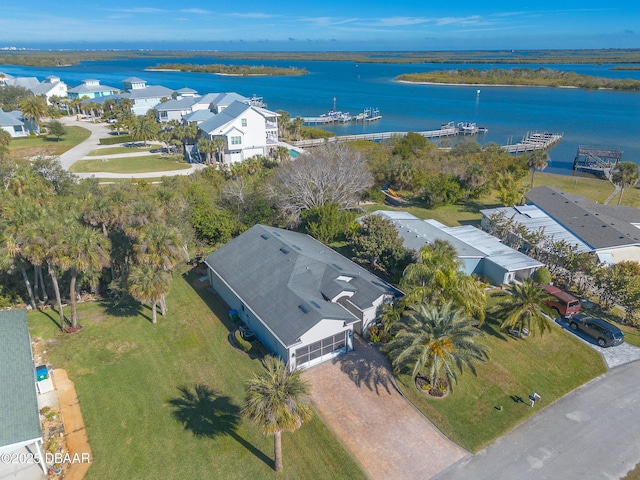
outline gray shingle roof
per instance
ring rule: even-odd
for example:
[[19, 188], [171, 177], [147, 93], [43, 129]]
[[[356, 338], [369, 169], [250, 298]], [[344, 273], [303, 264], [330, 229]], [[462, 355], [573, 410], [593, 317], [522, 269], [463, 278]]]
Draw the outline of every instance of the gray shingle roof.
[[[352, 323], [358, 320], [340, 305], [329, 300], [344, 290], [355, 292], [349, 300], [360, 308], [372, 307], [372, 301], [383, 295], [399, 295], [398, 291], [377, 277], [311, 237], [307, 235], [267, 226], [256, 225], [206, 258], [206, 262], [231, 288], [239, 297], [271, 330], [287, 346], [293, 346], [302, 335], [324, 319], [334, 319]], [[352, 278], [349, 282], [338, 280], [340, 276]]]
[[26, 314], [25, 310], [0, 311], [0, 448], [6, 446], [42, 437], [36, 394], [35, 381], [35, 374]]
[[640, 210], [629, 207], [621, 207], [598, 204], [581, 196], [564, 192], [558, 188], [545, 186], [533, 188], [525, 195], [527, 199], [592, 248], [596, 249], [636, 244], [640, 244], [640, 229], [632, 224], [640, 224]]
[[133, 89], [128, 92], [124, 95], [128, 98], [133, 99], [156, 98], [160, 98], [164, 97], [171, 98], [173, 90], [163, 86], [146, 86], [145, 88], [141, 88]]
[[159, 111], [178, 111], [190, 108], [196, 103], [199, 97], [187, 97], [179, 99], [170, 100], [160, 104], [155, 108]]

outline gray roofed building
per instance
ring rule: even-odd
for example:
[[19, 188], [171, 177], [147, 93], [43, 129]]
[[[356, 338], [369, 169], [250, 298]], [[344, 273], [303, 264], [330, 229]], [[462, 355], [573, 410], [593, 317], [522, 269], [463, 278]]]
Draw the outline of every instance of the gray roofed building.
[[592, 248], [597, 249], [622, 246], [640, 243], [640, 210], [631, 207], [621, 206], [613, 206], [598, 204], [582, 196], [573, 194], [567, 193], [555, 187], [542, 186], [533, 188], [524, 197], [571, 232]]
[[375, 320], [378, 307], [385, 301], [401, 295], [398, 290], [308, 235], [267, 226], [257, 225], [206, 257], [211, 285], [226, 302], [255, 333], [268, 348], [282, 358], [292, 367], [308, 366], [326, 360], [339, 353], [353, 348], [351, 337], [354, 331], [360, 333]]
[[212, 118], [215, 114], [208, 110], [197, 110], [193, 112], [185, 115], [181, 118], [187, 123], [191, 122], [195, 122], [199, 125], [201, 123]]
[[[26, 314], [26, 310], [9, 310], [0, 312], [0, 453], [6, 453], [13, 452], [21, 448], [35, 444], [37, 453], [43, 458], [41, 447], [43, 440], [37, 401], [35, 371]], [[43, 460], [42, 467], [45, 470]]]
[[374, 213], [388, 219], [393, 223], [404, 242], [404, 246], [413, 250], [418, 251], [424, 246], [437, 240], [443, 240], [449, 242], [456, 250], [458, 259], [461, 263], [461, 267], [465, 273], [483, 275], [498, 284], [509, 284], [515, 279], [521, 279], [528, 278], [537, 269], [545, 265], [540, 262], [503, 244], [499, 240], [485, 232], [471, 225], [449, 227], [435, 220], [421, 220], [408, 212], [388, 211], [379, 210]]
[[556, 187], [535, 187], [524, 196], [533, 204], [521, 206], [482, 210], [483, 218], [483, 225], [488, 226], [493, 214], [503, 212], [506, 219], [512, 219], [532, 233], [544, 227], [544, 234], [556, 241], [564, 241], [571, 245], [577, 245], [577, 252], [594, 252], [601, 263], [618, 263], [622, 261], [633, 261], [640, 262], [640, 210], [623, 206], [611, 206], [598, 204], [580, 195], [566, 193]]
[[5, 112], [0, 108], [0, 128], [6, 131], [10, 134], [12, 138], [23, 137], [30, 135], [26, 127], [24, 122], [20, 118], [22, 113], [18, 112]]
[[208, 120], [199, 125], [199, 128], [210, 135], [214, 132], [221, 133], [220, 129], [235, 119], [240, 115], [252, 107], [250, 105], [237, 101], [229, 106], [212, 117]]
[[69, 89], [67, 93], [69, 99], [82, 99], [84, 96], [90, 99], [114, 95], [118, 93], [119, 89], [109, 86], [101, 85], [99, 80], [93, 79], [85, 79], [80, 86]]

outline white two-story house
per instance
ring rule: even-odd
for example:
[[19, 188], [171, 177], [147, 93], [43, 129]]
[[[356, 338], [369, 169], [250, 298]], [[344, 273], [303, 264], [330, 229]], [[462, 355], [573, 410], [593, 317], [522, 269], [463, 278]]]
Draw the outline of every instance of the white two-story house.
[[277, 146], [278, 142], [277, 113], [236, 100], [213, 116], [199, 124], [199, 129], [211, 139], [218, 138], [223, 138], [226, 143], [223, 163], [231, 163], [240, 162], [257, 155], [267, 156], [272, 148]]

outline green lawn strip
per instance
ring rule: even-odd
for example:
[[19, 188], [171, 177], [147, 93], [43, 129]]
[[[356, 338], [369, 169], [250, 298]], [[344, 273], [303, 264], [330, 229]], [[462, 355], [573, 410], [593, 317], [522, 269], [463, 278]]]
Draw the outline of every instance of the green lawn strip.
[[[48, 358], [55, 368], [66, 368], [76, 387], [94, 460], [86, 479], [132, 478], [141, 479], [174, 478], [276, 478], [272, 469], [273, 440], [238, 414], [244, 398], [244, 381], [260, 368], [260, 363], [232, 347], [227, 340], [229, 329], [226, 305], [208, 289], [195, 290], [190, 284], [201, 274], [190, 273], [183, 277], [175, 276], [168, 302], [169, 312], [166, 317], [159, 316], [158, 324], [151, 325], [149, 308], [124, 305], [80, 304], [79, 310], [84, 330], [76, 334], [62, 337], [55, 334], [55, 311], [31, 312], [29, 318], [32, 338], [43, 338], [51, 341], [46, 347]], [[317, 417], [295, 433], [283, 435], [284, 474], [278, 478], [365, 478], [344, 448]], [[217, 393], [212, 402], [187, 400], [187, 408], [182, 409], [192, 428], [186, 428], [172, 416], [177, 409], [169, 401], [185, 398], [179, 390], [183, 386], [193, 393], [196, 385], [203, 385]]]
[[[416, 389], [409, 375], [399, 375], [398, 384], [406, 396], [448, 437], [470, 451], [476, 452], [569, 392], [606, 371], [603, 361], [599, 354], [556, 325], [552, 324], [552, 331], [525, 339], [517, 339], [505, 334], [499, 329], [495, 320], [488, 318], [484, 328], [490, 334], [481, 340], [489, 347], [490, 361], [477, 367], [477, 376], [466, 370], [459, 378], [459, 382], [449, 396], [443, 399], [431, 399]], [[535, 391], [542, 397], [534, 408], [530, 407], [528, 396]], [[518, 396], [523, 402], [517, 401]]]
[[149, 144], [147, 147], [116, 147], [111, 147], [99, 148], [91, 152], [86, 156], [102, 156], [118, 154], [126, 154], [135, 153], [139, 151], [148, 151], [153, 148], [158, 148], [158, 146]]
[[191, 166], [184, 162], [180, 156], [146, 155], [148, 156], [115, 158], [103, 160], [83, 160], [76, 162], [71, 166], [70, 171], [77, 173], [106, 172], [113, 173], [135, 173], [158, 172], [187, 169]]
[[75, 126], [65, 126], [67, 133], [60, 140], [51, 136], [32, 136], [12, 139], [9, 145], [9, 150], [12, 157], [17, 158], [25, 156], [33, 156], [39, 151], [45, 151], [49, 154], [54, 155], [60, 155], [90, 137], [91, 133], [88, 129]]

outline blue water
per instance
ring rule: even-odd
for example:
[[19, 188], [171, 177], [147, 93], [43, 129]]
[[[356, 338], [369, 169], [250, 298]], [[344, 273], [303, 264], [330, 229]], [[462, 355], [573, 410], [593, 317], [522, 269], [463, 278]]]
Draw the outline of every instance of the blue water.
[[[308, 69], [309, 75], [293, 77], [234, 77], [195, 73], [144, 71], [146, 67], [162, 62], [189, 63], [218, 63], [204, 58], [181, 58], [172, 60], [138, 59], [85, 62], [77, 66], [52, 68], [0, 66], [0, 71], [15, 76], [35, 76], [41, 80], [52, 74], [60, 76], [71, 88], [86, 78], [97, 78], [105, 85], [122, 88], [122, 80], [131, 76], [143, 78], [151, 85], [161, 84], [174, 89], [189, 87], [201, 93], [235, 91], [245, 96], [258, 95], [264, 97], [270, 110], [286, 110], [293, 116], [317, 116], [332, 109], [335, 96], [337, 109], [355, 114], [367, 108], [380, 108], [383, 119], [374, 123], [334, 125], [326, 128], [338, 134], [433, 130], [448, 121], [471, 121], [488, 128], [490, 133], [476, 137], [480, 143], [493, 142], [500, 144], [517, 143], [529, 132], [551, 132], [564, 134], [563, 140], [550, 151], [551, 160], [546, 172], [570, 174], [578, 145], [612, 146], [623, 150], [623, 160], [640, 163], [640, 93], [593, 90], [510, 87], [476, 87], [406, 84], [393, 81], [398, 74], [458, 68], [492, 68], [496, 65], [473, 65], [429, 64], [418, 65], [358, 64], [351, 62], [232, 61], [226, 63], [292, 66]], [[603, 77], [640, 79], [640, 71], [612, 71], [609, 65], [548, 65], [552, 68]], [[525, 68], [521, 65], [499, 65], [498, 68]]]

